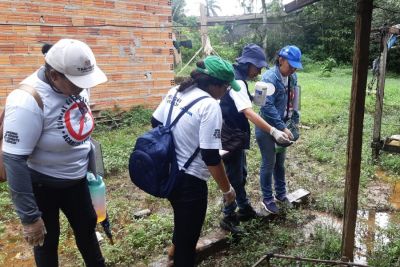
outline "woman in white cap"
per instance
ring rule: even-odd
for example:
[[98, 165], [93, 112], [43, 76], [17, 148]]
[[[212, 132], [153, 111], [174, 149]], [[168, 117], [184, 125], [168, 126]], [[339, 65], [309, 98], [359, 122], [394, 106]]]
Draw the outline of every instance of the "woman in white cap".
[[[293, 119], [297, 125], [299, 121], [299, 114], [296, 110], [295, 93], [297, 85], [297, 80], [296, 69], [302, 69], [301, 58], [301, 52], [299, 48], [293, 45], [289, 45], [282, 48], [278, 54], [275, 66], [264, 73], [262, 77], [262, 81], [272, 83], [275, 87], [275, 93], [267, 97], [265, 103], [260, 110], [260, 114], [270, 125], [287, 134], [292, 141], [298, 138], [295, 133], [290, 131], [286, 124], [289, 118]], [[275, 201], [276, 200], [288, 206], [291, 205], [287, 197], [284, 161], [285, 163], [286, 150], [285, 146], [291, 145], [286, 143], [277, 145], [274, 144], [278, 142], [269, 134], [256, 127], [255, 131], [257, 143], [258, 143], [262, 157], [262, 163], [260, 169], [260, 184], [263, 197], [262, 204], [267, 211], [274, 214], [280, 213]], [[272, 188], [272, 175], [274, 179], [275, 195], [273, 195]]]
[[91, 201], [86, 178], [88, 167], [88, 156], [91, 146], [89, 139], [94, 127], [94, 120], [89, 107], [89, 89], [108, 80], [106, 76], [98, 67], [92, 50], [83, 42], [70, 39], [62, 39], [52, 46], [46, 45], [41, 49], [45, 56], [45, 64], [20, 83], [26, 88], [30, 88], [31, 94], [23, 90], [13, 90], [7, 98], [5, 109], [3, 151], [4, 162], [8, 179], [9, 188], [16, 211], [22, 223], [24, 238], [33, 248], [37, 266], [58, 266], [58, 244], [60, 232], [59, 214], [60, 210], [65, 214], [73, 230], [78, 248], [81, 253], [86, 266], [104, 266], [104, 261], [95, 232], [97, 218]]

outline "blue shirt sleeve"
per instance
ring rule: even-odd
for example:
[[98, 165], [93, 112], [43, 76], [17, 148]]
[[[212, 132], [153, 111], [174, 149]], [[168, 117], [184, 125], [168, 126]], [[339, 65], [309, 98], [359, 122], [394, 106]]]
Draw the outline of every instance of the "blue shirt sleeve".
[[[271, 125], [279, 130], [283, 130], [286, 126], [281, 117], [275, 105], [275, 99], [277, 94], [277, 90], [275, 90], [274, 94], [270, 96], [267, 96], [265, 104], [261, 109], [260, 111], [263, 118]], [[267, 82], [274, 84], [275, 88], [277, 88], [277, 84], [276, 79], [271, 78], [271, 75], [268, 75], [268, 73], [265, 73], [262, 78], [262, 81]]]

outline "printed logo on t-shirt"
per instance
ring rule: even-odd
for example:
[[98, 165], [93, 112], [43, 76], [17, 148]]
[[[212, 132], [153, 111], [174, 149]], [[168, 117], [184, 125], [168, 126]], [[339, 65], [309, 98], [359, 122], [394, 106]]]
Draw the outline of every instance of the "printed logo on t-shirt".
[[65, 100], [67, 101], [63, 106], [57, 120], [58, 129], [62, 130], [62, 136], [66, 143], [72, 146], [77, 146], [85, 142], [90, 136], [94, 128], [94, 119], [92, 114], [88, 106], [87, 100], [81, 96], [71, 96]]
[[221, 139], [221, 130], [219, 129], [215, 129], [213, 136], [214, 137], [217, 139]]
[[18, 133], [11, 131], [6, 131], [4, 135], [4, 141], [7, 143], [13, 144], [17, 144], [20, 140], [18, 134]]
[[[178, 106], [182, 101], [182, 99], [177, 97], [175, 100], [174, 105], [174, 106]], [[168, 95], [167, 98], [167, 103], [172, 103], [173, 95]]]

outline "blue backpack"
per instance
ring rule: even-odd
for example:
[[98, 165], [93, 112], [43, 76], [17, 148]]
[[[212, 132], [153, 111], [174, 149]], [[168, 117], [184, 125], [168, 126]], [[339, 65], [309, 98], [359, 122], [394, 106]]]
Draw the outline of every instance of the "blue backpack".
[[182, 170], [179, 170], [176, 155], [173, 135], [171, 129], [186, 112], [195, 104], [208, 96], [203, 96], [196, 99], [186, 106], [182, 110], [171, 124], [171, 116], [173, 107], [175, 103], [177, 92], [173, 98], [165, 125], [160, 125], [152, 129], [141, 136], [137, 140], [134, 148], [129, 160], [129, 172], [132, 182], [142, 190], [154, 196], [164, 198], [169, 197], [174, 188], [179, 185], [181, 175], [189, 166], [200, 151], [199, 146], [183, 166]]

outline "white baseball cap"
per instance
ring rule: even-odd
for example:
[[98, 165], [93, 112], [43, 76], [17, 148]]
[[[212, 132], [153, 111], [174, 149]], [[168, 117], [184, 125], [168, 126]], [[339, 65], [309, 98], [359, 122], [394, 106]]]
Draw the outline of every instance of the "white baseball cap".
[[70, 39], [61, 39], [52, 46], [46, 54], [45, 61], [53, 68], [57, 71], [63, 74], [75, 85], [81, 88], [91, 88], [99, 84], [106, 82], [107, 78], [103, 71], [97, 66], [94, 54], [88, 45], [78, 40]]

